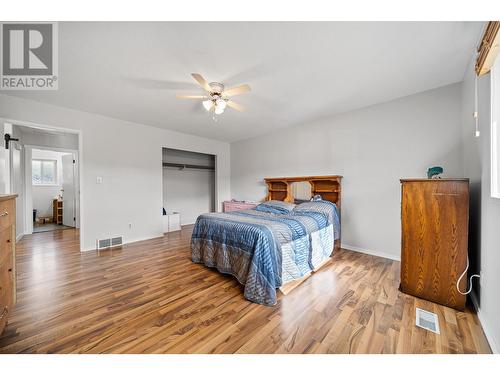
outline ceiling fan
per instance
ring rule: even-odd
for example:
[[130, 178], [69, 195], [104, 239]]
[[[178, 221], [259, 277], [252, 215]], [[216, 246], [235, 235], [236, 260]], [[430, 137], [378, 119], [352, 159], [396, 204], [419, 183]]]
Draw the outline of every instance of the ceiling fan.
[[201, 99], [204, 108], [208, 111], [212, 111], [214, 116], [214, 120], [216, 119], [215, 115], [221, 115], [227, 107], [234, 109], [241, 112], [245, 110], [244, 107], [230, 99], [230, 97], [251, 91], [249, 84], [244, 84], [233, 88], [227, 89], [225, 87], [222, 83], [216, 82], [212, 82], [208, 83], [200, 74], [192, 73], [191, 75], [195, 80], [207, 93], [204, 95], [184, 95], [178, 94], [176, 98], [185, 99]]

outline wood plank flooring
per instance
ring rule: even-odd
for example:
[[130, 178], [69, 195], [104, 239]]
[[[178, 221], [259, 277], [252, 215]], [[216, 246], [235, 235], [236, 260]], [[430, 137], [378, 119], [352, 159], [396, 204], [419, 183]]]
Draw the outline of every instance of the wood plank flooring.
[[[399, 293], [399, 262], [344, 250], [337, 251], [332, 261], [286, 296], [281, 296], [276, 306], [266, 307], [252, 303], [244, 299], [241, 287], [235, 279], [190, 261], [189, 241], [192, 227], [186, 227], [181, 231], [160, 238], [126, 245], [122, 248], [97, 252], [80, 253], [78, 230], [68, 230], [34, 234], [23, 238], [18, 245], [18, 302], [12, 313], [6, 330], [0, 338], [0, 353], [491, 353], [475, 312], [469, 310], [461, 312]], [[438, 313], [441, 328], [441, 336], [415, 326], [415, 306]]]

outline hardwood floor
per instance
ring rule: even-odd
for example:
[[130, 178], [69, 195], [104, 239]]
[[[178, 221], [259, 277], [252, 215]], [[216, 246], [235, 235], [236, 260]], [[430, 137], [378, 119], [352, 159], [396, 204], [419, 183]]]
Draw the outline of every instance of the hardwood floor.
[[[491, 353], [476, 315], [470, 310], [461, 312], [399, 293], [399, 262], [344, 250], [337, 251], [331, 262], [286, 296], [281, 296], [276, 306], [266, 307], [245, 301], [240, 286], [235, 279], [190, 261], [189, 239], [192, 227], [187, 227], [180, 232], [106, 251], [80, 253], [78, 232], [74, 230], [55, 231], [27, 236], [18, 243], [18, 301], [5, 332], [0, 338], [0, 353]], [[415, 306], [438, 313], [442, 334], [437, 335], [415, 326]]]

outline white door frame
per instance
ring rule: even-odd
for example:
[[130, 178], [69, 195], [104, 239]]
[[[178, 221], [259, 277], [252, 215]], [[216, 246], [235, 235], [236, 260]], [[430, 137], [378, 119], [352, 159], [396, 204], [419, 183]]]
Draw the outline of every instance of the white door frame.
[[[69, 134], [74, 134], [78, 136], [78, 150], [72, 150], [68, 151], [75, 153], [78, 172], [77, 184], [78, 188], [78, 195], [77, 203], [79, 214], [77, 217], [77, 222], [80, 229], [80, 252], [83, 248], [83, 242], [84, 224], [82, 220], [84, 208], [84, 191], [82, 181], [84, 167], [83, 162], [83, 131], [81, 130], [53, 126], [26, 121], [0, 117], [0, 123], [8, 123], [14, 125], [36, 128], [43, 130], [51, 130]], [[25, 180], [25, 187], [24, 202], [22, 203], [25, 209], [25, 214], [27, 211], [27, 202], [26, 189], [27, 185]], [[25, 147], [23, 147], [22, 157], [26, 163]], [[29, 168], [30, 172], [30, 187], [31, 185], [31, 157], [30, 160], [30, 164]], [[32, 227], [32, 208], [31, 209], [30, 218]], [[34, 146], [34, 148], [43, 149], [41, 146]], [[32, 199], [30, 195], [31, 207], [32, 207]], [[25, 176], [27, 172], [25, 167]]]
[[[78, 215], [79, 217], [77, 205], [77, 176], [76, 153], [67, 153], [62, 155], [61, 160], [62, 184], [61, 184], [63, 195], [63, 211], [62, 224], [70, 227], [79, 228], [76, 219]], [[66, 180], [65, 170], [70, 171], [71, 180], [69, 184]], [[68, 189], [68, 194], [72, 189], [73, 193], [70, 201], [66, 193]], [[70, 164], [68, 170], [68, 163]], [[71, 210], [67, 208], [73, 208]]]

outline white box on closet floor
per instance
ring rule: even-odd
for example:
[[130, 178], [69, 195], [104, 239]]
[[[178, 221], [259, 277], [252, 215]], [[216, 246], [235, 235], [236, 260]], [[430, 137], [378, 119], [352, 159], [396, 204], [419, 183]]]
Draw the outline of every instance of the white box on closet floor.
[[165, 233], [170, 232], [177, 231], [181, 230], [180, 217], [180, 213], [176, 212], [167, 212], [167, 214], [163, 216], [163, 232]]

